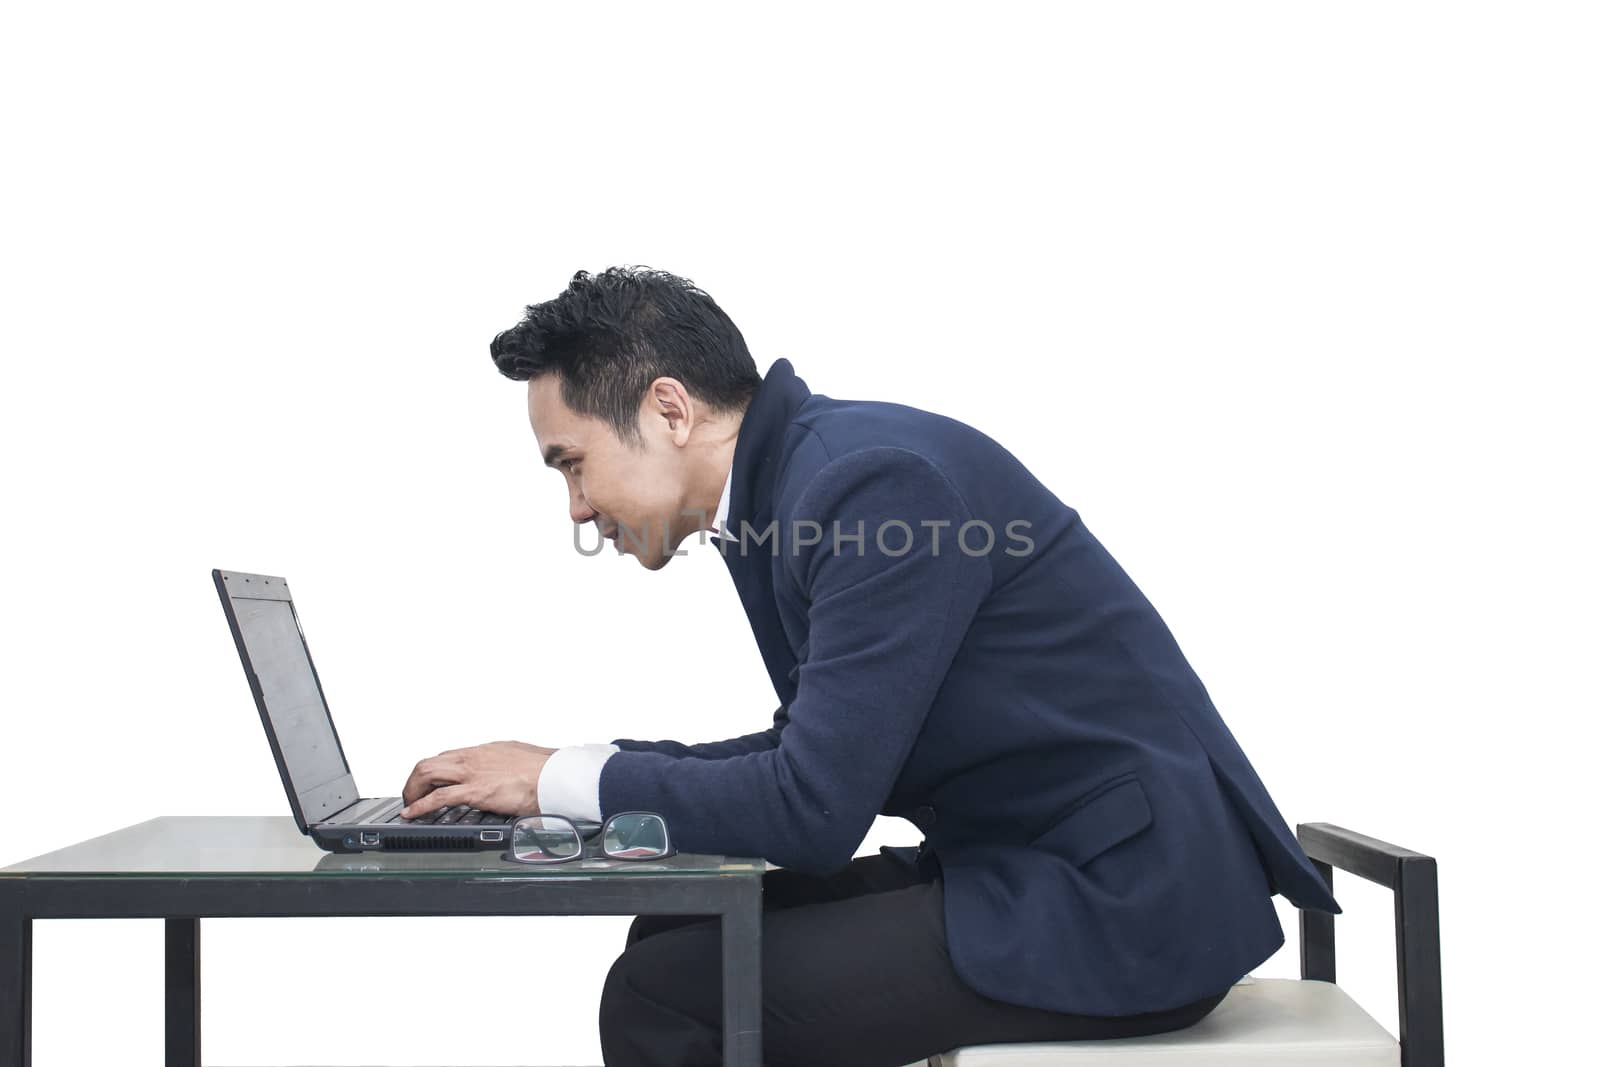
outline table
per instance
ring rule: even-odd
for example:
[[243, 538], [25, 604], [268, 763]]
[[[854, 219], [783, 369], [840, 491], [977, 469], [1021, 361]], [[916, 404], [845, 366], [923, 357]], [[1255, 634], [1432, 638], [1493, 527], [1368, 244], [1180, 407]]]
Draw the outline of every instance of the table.
[[34, 919], [151, 917], [165, 919], [165, 1063], [195, 1067], [200, 1063], [200, 918], [215, 917], [717, 914], [722, 922], [724, 1063], [731, 1067], [760, 1067], [761, 874], [768, 868], [763, 860], [686, 853], [650, 862], [614, 861], [596, 855], [553, 865], [518, 864], [491, 852], [333, 854], [322, 851], [297, 829], [292, 817], [163, 816], [0, 869], [0, 1067], [28, 1067], [31, 1056], [31, 932]]

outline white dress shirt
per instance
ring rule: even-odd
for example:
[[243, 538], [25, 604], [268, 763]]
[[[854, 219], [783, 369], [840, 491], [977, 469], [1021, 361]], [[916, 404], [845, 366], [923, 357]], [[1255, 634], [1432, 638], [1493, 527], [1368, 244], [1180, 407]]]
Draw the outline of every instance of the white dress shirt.
[[[538, 805], [541, 813], [563, 815], [572, 818], [600, 821], [599, 778], [604, 764], [620, 747], [609, 743], [592, 743], [557, 748], [543, 768], [538, 786]], [[712, 526], [713, 536], [736, 542], [727, 532], [731, 495], [732, 472], [730, 468]]]
[[727, 529], [729, 516], [731, 497], [732, 471], [730, 466], [730, 471], [723, 487], [718, 509], [712, 524], [712, 534], [722, 540], [727, 540], [737, 543], [737, 537], [731, 536]]
[[541, 813], [563, 815], [571, 818], [600, 821], [598, 788], [601, 769], [608, 758], [620, 749], [615, 745], [603, 743], [559, 747], [549, 758], [542, 770], [538, 786], [538, 805]]

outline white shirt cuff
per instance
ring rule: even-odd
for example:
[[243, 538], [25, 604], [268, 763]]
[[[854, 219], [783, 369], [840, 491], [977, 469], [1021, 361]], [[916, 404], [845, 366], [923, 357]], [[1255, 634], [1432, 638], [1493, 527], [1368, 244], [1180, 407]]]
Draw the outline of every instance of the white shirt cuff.
[[600, 821], [599, 784], [601, 769], [608, 758], [620, 750], [618, 745], [605, 743], [560, 747], [549, 757], [542, 771], [538, 787], [538, 805], [541, 813], [565, 816], [569, 818]]

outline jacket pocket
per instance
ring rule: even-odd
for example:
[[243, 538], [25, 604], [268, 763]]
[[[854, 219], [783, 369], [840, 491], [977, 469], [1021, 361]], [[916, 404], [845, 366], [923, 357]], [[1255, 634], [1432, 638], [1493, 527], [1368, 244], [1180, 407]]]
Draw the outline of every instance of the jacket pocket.
[[1030, 842], [1031, 846], [1060, 855], [1076, 866], [1082, 866], [1112, 847], [1134, 836], [1151, 824], [1153, 818], [1146, 794], [1137, 776], [1130, 772], [1098, 787], [1082, 800], [1076, 802], [1048, 829]]

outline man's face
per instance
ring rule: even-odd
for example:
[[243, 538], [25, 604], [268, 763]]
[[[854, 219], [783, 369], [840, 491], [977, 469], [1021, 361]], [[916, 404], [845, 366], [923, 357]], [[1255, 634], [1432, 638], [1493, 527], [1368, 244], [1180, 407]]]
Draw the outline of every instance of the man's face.
[[[648, 390], [640, 409], [639, 423], [644, 442], [636, 450], [623, 443], [603, 420], [576, 413], [561, 400], [559, 378], [547, 374], [528, 383], [529, 418], [541, 457], [562, 474], [567, 484], [570, 519], [575, 523], [594, 522], [600, 533], [614, 538], [618, 551], [631, 553], [649, 570], [658, 570], [672, 558], [672, 552], [687, 533], [697, 528], [694, 516], [682, 516], [687, 486], [684, 449], [674, 443], [687, 430], [672, 410], [663, 413], [659, 400]], [[592, 546], [594, 537], [584, 537], [582, 543]]]

